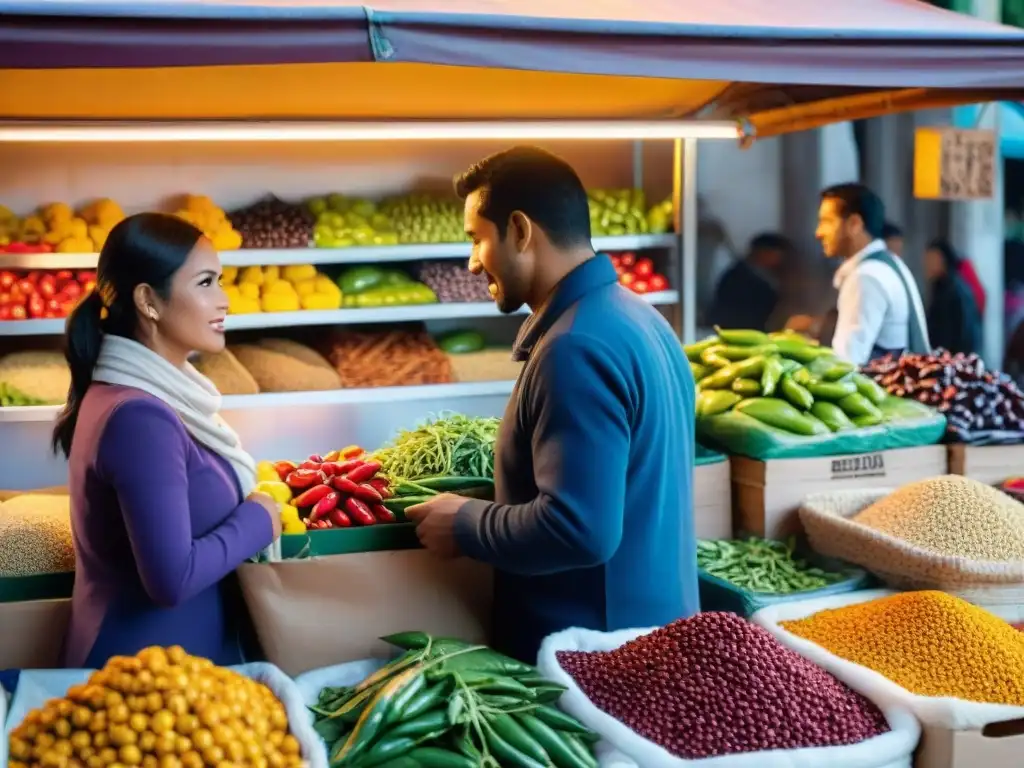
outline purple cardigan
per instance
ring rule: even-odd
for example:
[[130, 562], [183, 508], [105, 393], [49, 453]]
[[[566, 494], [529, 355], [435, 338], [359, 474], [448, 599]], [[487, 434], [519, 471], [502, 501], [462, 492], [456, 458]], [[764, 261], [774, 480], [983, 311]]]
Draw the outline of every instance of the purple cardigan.
[[73, 537], [77, 561], [70, 626], [65, 641], [63, 663], [72, 668], [99, 668], [113, 655], [132, 654], [149, 645], [181, 645], [190, 653], [227, 665], [240, 661], [235, 628], [228, 615], [224, 580], [236, 567], [271, 543], [273, 534], [270, 520], [261, 505], [244, 501], [230, 464], [193, 440], [173, 410], [161, 401], [133, 388], [94, 383], [83, 400], [69, 461]]

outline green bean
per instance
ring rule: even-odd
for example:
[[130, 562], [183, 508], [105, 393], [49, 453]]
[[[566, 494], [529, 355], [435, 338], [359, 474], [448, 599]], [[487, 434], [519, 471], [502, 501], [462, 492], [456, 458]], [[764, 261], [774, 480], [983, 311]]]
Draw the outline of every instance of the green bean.
[[474, 418], [456, 414], [436, 418], [411, 431], [403, 431], [387, 446], [374, 454], [374, 458], [382, 463], [382, 473], [394, 479], [412, 481], [423, 478], [440, 476], [493, 477], [494, 461], [494, 445], [500, 420], [496, 418]]
[[782, 542], [765, 540], [752, 537], [746, 540], [703, 540], [698, 543], [697, 559], [699, 567], [707, 574], [753, 592], [772, 594], [787, 594], [820, 589], [847, 578], [844, 574], [830, 572], [814, 566], [795, 555], [795, 541]]

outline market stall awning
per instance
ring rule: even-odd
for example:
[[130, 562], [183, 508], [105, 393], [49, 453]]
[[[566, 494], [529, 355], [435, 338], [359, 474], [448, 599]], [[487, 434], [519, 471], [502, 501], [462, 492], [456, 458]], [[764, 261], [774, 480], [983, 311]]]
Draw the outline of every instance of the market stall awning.
[[721, 0], [705, 3], [656, 0], [381, 0], [366, 4], [342, 0], [220, 0], [0, 2], [0, 118], [49, 119], [585, 119], [748, 118], [760, 136], [893, 111], [1024, 96], [1024, 32], [938, 9], [912, 0], [787, 0], [769, 5], [762, 0]]

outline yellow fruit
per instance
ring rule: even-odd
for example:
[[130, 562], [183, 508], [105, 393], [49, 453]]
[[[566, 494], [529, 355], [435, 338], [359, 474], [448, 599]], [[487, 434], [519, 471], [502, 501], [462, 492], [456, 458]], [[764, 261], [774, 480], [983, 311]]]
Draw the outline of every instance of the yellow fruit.
[[82, 218], [73, 218], [70, 222], [70, 226], [69, 231], [74, 238], [84, 238], [88, 236], [88, 225]]
[[280, 504], [284, 504], [290, 501], [292, 497], [292, 493], [289, 487], [284, 483], [279, 480], [274, 481], [268, 480], [258, 482], [257, 490], [270, 496]]
[[277, 281], [281, 279], [281, 271], [280, 266], [276, 265], [263, 266], [263, 275], [264, 283], [269, 283]]
[[264, 274], [260, 267], [256, 266], [246, 267], [241, 273], [238, 281], [243, 284], [250, 284], [261, 287], [264, 283]]
[[274, 482], [279, 481], [280, 477], [275, 468], [273, 462], [266, 461], [262, 461], [257, 463], [257, 481], [260, 482], [267, 481]]
[[239, 272], [238, 268], [233, 266], [226, 266], [222, 268], [221, 284], [226, 287], [232, 285], [236, 282]]
[[324, 275], [318, 275], [315, 280], [316, 292], [331, 295], [337, 295], [340, 304], [342, 296], [341, 290], [334, 281]]
[[210, 239], [216, 249], [220, 251], [226, 251], [237, 250], [241, 247], [242, 241], [241, 235], [236, 231], [232, 229], [217, 231]]
[[[294, 292], [288, 293], [269, 292], [262, 298], [261, 305], [264, 312], [279, 312], [298, 311], [300, 307], [299, 297]], [[273, 288], [284, 283], [279, 282], [274, 284]]]
[[341, 304], [341, 295], [330, 295], [322, 293], [313, 293], [301, 297], [302, 308], [306, 310], [331, 310], [340, 308]]
[[296, 283], [294, 287], [300, 297], [304, 297], [316, 292], [316, 279], [308, 279]]
[[72, 219], [74, 215], [70, 206], [65, 203], [52, 203], [45, 206], [41, 209], [41, 213], [44, 219], [51, 222], [68, 221]]
[[305, 280], [317, 277], [317, 269], [312, 265], [287, 265], [282, 272], [284, 279], [294, 284]]
[[292, 297], [299, 297], [295, 287], [289, 282], [282, 280], [278, 280], [264, 287], [262, 294], [263, 296], [274, 295], [278, 295]]
[[243, 298], [254, 299], [260, 299], [260, 287], [253, 283], [247, 283], [243, 282], [237, 286], [240, 294]]
[[282, 528], [284, 535], [297, 535], [304, 534], [308, 531], [305, 525], [301, 520], [296, 520], [294, 521], [290, 520], [285, 522], [284, 523]]
[[97, 225], [91, 225], [88, 229], [88, 235], [97, 250], [101, 250], [109, 234], [109, 230], [103, 226]]

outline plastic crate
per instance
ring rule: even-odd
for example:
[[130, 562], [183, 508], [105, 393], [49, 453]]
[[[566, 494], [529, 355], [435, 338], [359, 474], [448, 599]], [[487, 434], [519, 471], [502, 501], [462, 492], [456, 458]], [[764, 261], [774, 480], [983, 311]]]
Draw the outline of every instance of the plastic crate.
[[698, 581], [701, 610], [729, 612], [748, 618], [760, 609], [771, 605], [857, 591], [874, 587], [877, 583], [873, 576], [861, 568], [813, 553], [798, 552], [798, 556], [812, 565], [827, 571], [843, 574], [843, 579], [820, 589], [782, 594], [755, 592], [726, 581], [698, 568]]

